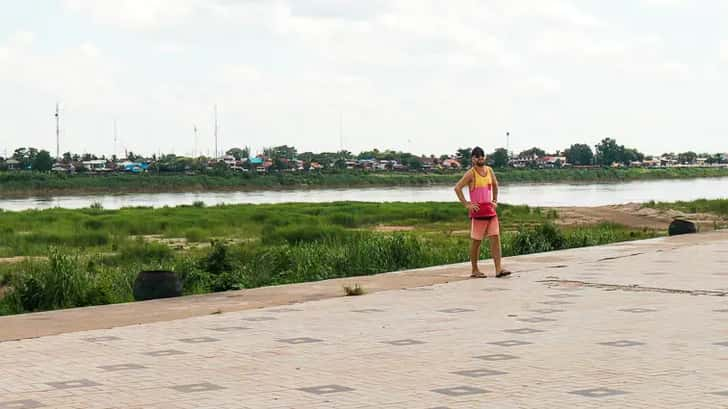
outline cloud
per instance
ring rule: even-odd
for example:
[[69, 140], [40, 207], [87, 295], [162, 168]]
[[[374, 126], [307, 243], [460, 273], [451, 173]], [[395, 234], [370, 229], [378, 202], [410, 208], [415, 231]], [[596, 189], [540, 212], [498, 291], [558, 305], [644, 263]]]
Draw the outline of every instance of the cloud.
[[728, 40], [723, 40], [720, 42], [719, 49], [719, 57], [722, 63], [728, 63]]
[[109, 1], [87, 0], [65, 0], [65, 5], [68, 9], [81, 14], [89, 15], [98, 23], [117, 25], [129, 29], [156, 29], [181, 23], [194, 16], [196, 12], [205, 7], [205, 0], [123, 0]]
[[25, 87], [47, 94], [58, 96], [67, 95], [69, 99], [73, 99], [78, 102], [92, 104], [102, 95], [116, 88], [113, 78], [114, 67], [93, 43], [85, 43], [72, 47], [63, 49], [54, 54], [43, 54], [28, 46], [27, 42], [19, 43], [11, 39], [10, 44], [0, 48], [6, 51], [2, 53], [4, 62], [0, 67], [0, 83], [5, 82], [19, 84]]
[[288, 3], [292, 16], [298, 16], [320, 18], [329, 18], [349, 20], [369, 20], [375, 18], [389, 9], [390, 2], [382, 0], [307, 0], [305, 1], [291, 1]]
[[665, 7], [668, 6], [677, 6], [681, 5], [688, 4], [688, 0], [642, 0], [643, 3], [649, 6]]
[[[337, 148], [338, 140], [337, 115], [344, 110], [349, 141], [361, 136], [361, 145], [397, 147], [396, 134], [419, 134], [432, 140], [433, 152], [452, 143], [437, 136], [453, 133], [475, 135], [488, 133], [491, 128], [516, 126], [557, 134], [558, 118], [573, 114], [569, 125], [581, 132], [613, 128], [614, 118], [601, 122], [598, 112], [612, 112], [637, 100], [658, 110], [663, 101], [654, 92], [671, 88], [675, 99], [688, 100], [697, 93], [707, 65], [720, 72], [714, 42], [697, 42], [687, 47], [653, 17], [635, 20], [628, 16], [644, 11], [644, 5], [665, 6], [680, 4], [675, 0], [646, 0], [605, 4], [572, 0], [460, 0], [453, 2], [430, 0], [62, 0], [67, 12], [47, 17], [57, 23], [81, 22], [76, 33], [88, 33], [89, 37], [59, 36], [56, 47], [48, 47], [40, 27], [18, 27], [12, 38], [0, 42], [0, 84], [14, 83], [18, 89], [40, 99], [63, 97], [69, 103], [98, 110], [94, 116], [121, 114], [128, 141], [142, 147], [158, 143], [145, 135], [186, 135], [196, 122], [202, 134], [210, 120], [212, 104], [218, 104], [227, 141], [256, 137], [267, 143], [297, 143], [302, 149]], [[728, 45], [720, 46], [721, 63], [728, 63]], [[472, 123], [485, 112], [490, 116], [487, 124]], [[558, 97], [560, 102], [545, 110], [543, 103]], [[691, 80], [683, 90], [674, 80]], [[324, 135], [333, 135], [333, 144], [326, 145]], [[725, 83], [720, 75], [714, 73], [712, 81]], [[174, 136], [168, 136], [167, 144], [175, 146]], [[695, 12], [712, 13], [710, 6]], [[625, 101], [624, 94], [640, 94]], [[699, 29], [690, 35], [704, 35]]]

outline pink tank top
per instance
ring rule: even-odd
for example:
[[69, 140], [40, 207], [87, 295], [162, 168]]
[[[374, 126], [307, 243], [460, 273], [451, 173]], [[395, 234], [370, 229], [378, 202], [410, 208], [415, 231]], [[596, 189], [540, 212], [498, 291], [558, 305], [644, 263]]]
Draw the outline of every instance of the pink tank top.
[[491, 169], [486, 166], [485, 168], [486, 172], [486, 176], [482, 176], [473, 168], [471, 169], [474, 175], [474, 178], [471, 184], [469, 193], [471, 203], [488, 203], [492, 202], [492, 184]]

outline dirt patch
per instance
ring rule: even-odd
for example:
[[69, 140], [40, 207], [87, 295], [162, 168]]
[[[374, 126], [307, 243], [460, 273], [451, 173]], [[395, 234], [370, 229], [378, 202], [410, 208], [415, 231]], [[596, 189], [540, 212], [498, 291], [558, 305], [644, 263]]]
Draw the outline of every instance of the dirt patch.
[[636, 203], [628, 204], [592, 207], [564, 207], [554, 208], [559, 216], [555, 223], [564, 226], [585, 225], [609, 222], [618, 224], [633, 228], [645, 228], [657, 230], [666, 230], [675, 217], [684, 217], [697, 223], [702, 232], [714, 230], [716, 223], [719, 225], [724, 224], [728, 221], [716, 215], [697, 213], [686, 213], [675, 210], [665, 210], [649, 208]]
[[166, 245], [175, 250], [185, 250], [207, 248], [211, 247], [211, 240], [218, 240], [227, 245], [233, 245], [252, 242], [258, 240], [254, 238], [211, 238], [207, 240], [199, 242], [191, 242], [184, 238], [170, 238], [159, 235], [144, 235], [142, 236], [130, 236], [131, 239], [142, 238], [145, 242], [152, 243], [158, 243]]
[[0, 258], [0, 264], [15, 264], [20, 263], [27, 260], [45, 260], [48, 258], [46, 257], [34, 257], [20, 256], [17, 256], [13, 257], [6, 257]]
[[374, 226], [374, 231], [381, 232], [392, 232], [411, 231], [415, 230], [415, 226], [393, 226], [383, 225], [379, 225], [375, 227]]

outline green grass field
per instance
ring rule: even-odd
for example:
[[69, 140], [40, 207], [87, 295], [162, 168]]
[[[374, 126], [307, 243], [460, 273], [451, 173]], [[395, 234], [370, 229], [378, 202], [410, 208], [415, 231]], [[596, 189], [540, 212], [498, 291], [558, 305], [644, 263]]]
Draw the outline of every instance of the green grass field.
[[[5, 295], [0, 301], [0, 314], [4, 314], [131, 301], [133, 280], [140, 270], [167, 269], [178, 272], [183, 280], [185, 293], [189, 294], [362, 275], [468, 261], [469, 221], [462, 206], [452, 203], [362, 203], [341, 202], [321, 204], [235, 205], [208, 207], [201, 204], [171, 208], [129, 208], [117, 210], [91, 209], [72, 210], [60, 209], [0, 213], [0, 257], [36, 256], [20, 263], [0, 264], [0, 286], [5, 287]], [[555, 228], [556, 213], [526, 206], [501, 205], [499, 209], [503, 236], [503, 253], [507, 256], [651, 237], [661, 233], [607, 224], [566, 229]], [[487, 246], [483, 246], [482, 257], [489, 257]]]

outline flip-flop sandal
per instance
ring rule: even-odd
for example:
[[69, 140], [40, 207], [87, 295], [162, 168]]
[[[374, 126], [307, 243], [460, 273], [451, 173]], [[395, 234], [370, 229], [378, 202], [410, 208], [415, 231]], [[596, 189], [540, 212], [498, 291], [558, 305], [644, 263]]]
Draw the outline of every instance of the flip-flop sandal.
[[483, 273], [472, 273], [470, 277], [471, 278], [486, 278], [486, 275]]
[[507, 270], [503, 270], [499, 272], [496, 275], [497, 278], [506, 277], [512, 274], [512, 272]]

